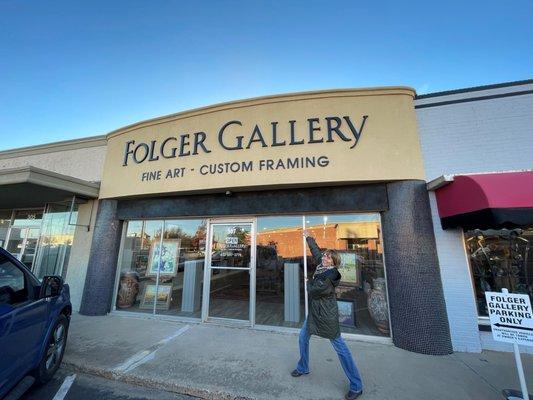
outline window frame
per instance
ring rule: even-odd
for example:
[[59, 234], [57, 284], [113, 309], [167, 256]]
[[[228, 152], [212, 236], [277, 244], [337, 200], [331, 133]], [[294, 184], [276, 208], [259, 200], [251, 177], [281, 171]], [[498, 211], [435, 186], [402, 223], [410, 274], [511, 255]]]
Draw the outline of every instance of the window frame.
[[[477, 297], [475, 279], [469, 252], [466, 241], [467, 239], [467, 233], [470, 229], [461, 228], [461, 234], [463, 249], [467, 266], [469, 270], [470, 282], [472, 297], [477, 317], [477, 323], [479, 331], [485, 331], [490, 330], [490, 320], [489, 316], [480, 315], [479, 309], [476, 301]], [[533, 229], [530, 226], [523, 228], [524, 229]], [[499, 229], [505, 229], [504, 227]]]

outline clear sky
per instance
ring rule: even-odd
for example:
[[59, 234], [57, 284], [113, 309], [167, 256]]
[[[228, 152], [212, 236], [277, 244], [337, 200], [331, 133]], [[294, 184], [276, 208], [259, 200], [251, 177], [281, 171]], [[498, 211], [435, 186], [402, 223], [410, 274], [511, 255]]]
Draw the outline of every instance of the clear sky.
[[419, 94], [444, 90], [533, 78], [533, 1], [389, 1], [203, 1], [160, 1], [0, 0], [0, 150], [102, 134], [141, 120], [220, 102], [265, 95], [309, 90], [390, 85], [413, 86]]

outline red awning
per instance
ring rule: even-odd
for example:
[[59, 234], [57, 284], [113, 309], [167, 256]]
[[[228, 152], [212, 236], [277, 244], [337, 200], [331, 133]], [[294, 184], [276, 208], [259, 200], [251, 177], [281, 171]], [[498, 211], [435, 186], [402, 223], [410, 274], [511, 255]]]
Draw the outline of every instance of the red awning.
[[435, 189], [439, 213], [443, 229], [461, 227], [469, 229], [477, 229], [511, 227], [533, 225], [533, 171], [526, 171], [522, 172], [509, 172], [454, 176], [452, 181]]

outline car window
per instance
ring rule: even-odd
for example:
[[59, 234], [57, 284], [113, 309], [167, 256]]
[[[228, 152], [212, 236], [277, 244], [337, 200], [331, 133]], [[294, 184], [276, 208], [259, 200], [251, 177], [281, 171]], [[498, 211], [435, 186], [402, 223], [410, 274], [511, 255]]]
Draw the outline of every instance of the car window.
[[0, 254], [0, 305], [5, 303], [14, 305], [28, 301], [28, 293], [26, 281], [24, 273], [20, 268], [13, 263], [4, 255]]

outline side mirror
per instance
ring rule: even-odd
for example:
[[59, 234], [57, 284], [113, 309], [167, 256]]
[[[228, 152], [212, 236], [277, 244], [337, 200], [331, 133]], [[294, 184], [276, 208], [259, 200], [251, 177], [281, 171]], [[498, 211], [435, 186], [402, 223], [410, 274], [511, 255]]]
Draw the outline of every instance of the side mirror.
[[40, 292], [40, 298], [46, 298], [59, 296], [63, 288], [64, 282], [62, 277], [58, 276], [43, 276]]

